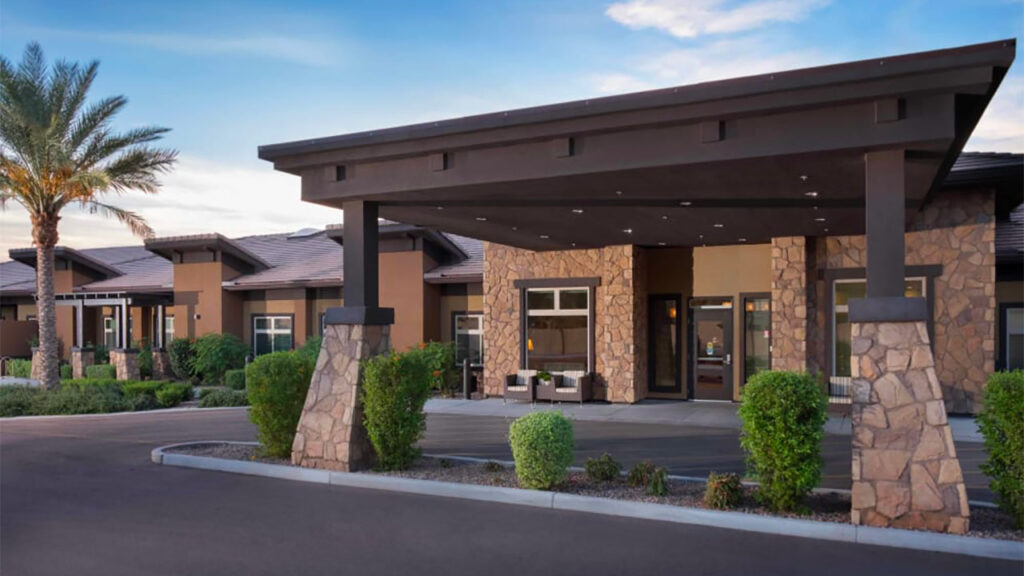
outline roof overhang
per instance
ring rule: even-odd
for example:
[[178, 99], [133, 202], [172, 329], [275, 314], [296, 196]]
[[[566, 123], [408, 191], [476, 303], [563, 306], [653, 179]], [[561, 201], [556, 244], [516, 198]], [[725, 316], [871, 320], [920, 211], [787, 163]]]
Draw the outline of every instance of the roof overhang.
[[269, 269], [270, 265], [257, 255], [241, 246], [236, 242], [218, 233], [148, 239], [144, 242], [146, 249], [174, 262], [176, 256], [188, 252], [204, 251], [226, 255], [243, 264], [247, 268], [245, 272], [255, 272]]
[[[446, 262], [466, 260], [468, 256], [461, 248], [445, 235], [438, 230], [414, 225], [398, 223], [387, 223], [379, 226], [379, 248], [381, 252], [414, 250], [419, 249], [424, 249], [433, 254], [437, 260]], [[344, 245], [344, 224], [333, 224], [326, 227], [326, 235], [340, 245]], [[423, 245], [424, 241], [435, 250]], [[440, 253], [435, 249], [440, 249]]]
[[[122, 275], [121, 271], [109, 265], [72, 248], [57, 245], [54, 249], [54, 260], [62, 260], [72, 263], [79, 270], [96, 279], [108, 279]], [[35, 268], [37, 261], [37, 250], [32, 248], [9, 249], [9, 255], [12, 260], [18, 261]]]
[[905, 150], [908, 220], [942, 182], [1015, 57], [1015, 39], [992, 43], [517, 110], [375, 131], [259, 147], [259, 157], [273, 162], [276, 169], [301, 176], [303, 200], [339, 208], [348, 200], [378, 201], [382, 218], [536, 250], [619, 244], [690, 245], [768, 241], [772, 236], [863, 233], [864, 223], [864, 153], [878, 149]]

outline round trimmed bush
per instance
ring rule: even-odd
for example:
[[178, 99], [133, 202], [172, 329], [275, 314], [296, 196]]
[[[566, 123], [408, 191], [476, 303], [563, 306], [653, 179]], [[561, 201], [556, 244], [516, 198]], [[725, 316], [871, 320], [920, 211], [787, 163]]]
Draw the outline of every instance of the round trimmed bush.
[[764, 371], [753, 376], [744, 388], [739, 414], [742, 421], [741, 445], [747, 454], [748, 474], [759, 481], [758, 499], [764, 504], [776, 510], [794, 510], [799, 506], [804, 496], [820, 483], [822, 466], [821, 447], [826, 419], [827, 402], [816, 380], [809, 374], [785, 371]]
[[1024, 526], [1024, 371], [996, 372], [989, 377], [984, 393], [984, 408], [977, 418], [979, 428], [983, 436], [989, 459], [981, 466], [982, 470], [990, 479], [990, 486], [1001, 509], [1014, 518], [1018, 526]]
[[548, 489], [564, 482], [567, 477], [567, 468], [572, 464], [574, 443], [572, 422], [559, 412], [535, 412], [515, 420], [510, 427], [509, 437], [515, 463], [515, 470], [521, 487], [533, 489]]
[[[289, 456], [314, 369], [314, 362], [306, 355], [290, 351], [282, 351], [258, 356], [245, 370], [246, 389], [251, 409], [249, 413], [250, 420], [258, 426], [258, 438], [268, 455], [285, 458]], [[209, 395], [202, 398], [210, 404]]]
[[378, 468], [385, 470], [402, 470], [412, 464], [420, 453], [416, 444], [425, 428], [426, 418], [423, 408], [430, 393], [430, 378], [429, 367], [421, 354], [410, 352], [400, 354], [393, 351], [364, 360], [362, 364], [363, 376], [361, 401], [367, 433], [376, 453]]
[[585, 461], [585, 472], [590, 480], [596, 482], [611, 482], [619, 479], [623, 465], [616, 461], [606, 452], [597, 458], [587, 458]]

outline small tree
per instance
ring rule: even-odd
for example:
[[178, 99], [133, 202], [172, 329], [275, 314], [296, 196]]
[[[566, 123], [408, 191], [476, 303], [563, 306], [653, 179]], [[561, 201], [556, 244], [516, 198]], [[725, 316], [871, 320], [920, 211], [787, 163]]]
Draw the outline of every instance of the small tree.
[[55, 388], [59, 383], [59, 355], [56, 328], [54, 270], [54, 249], [59, 242], [58, 226], [63, 208], [74, 203], [89, 211], [116, 218], [138, 236], [151, 237], [152, 231], [141, 215], [100, 201], [103, 195], [135, 191], [154, 194], [160, 187], [156, 176], [173, 166], [177, 152], [149, 147], [169, 130], [157, 127], [141, 127], [118, 133], [112, 130], [111, 123], [128, 101], [122, 96], [108, 97], [86, 107], [87, 96], [98, 71], [98, 61], [83, 67], [60, 60], [48, 68], [40, 45], [33, 43], [27, 46], [21, 63], [17, 66], [0, 56], [0, 208], [10, 201], [18, 202], [29, 213], [36, 252], [36, 276], [40, 358], [40, 379], [46, 388]]
[[984, 393], [984, 408], [977, 418], [979, 428], [984, 437], [988, 458], [981, 468], [990, 479], [990, 486], [1001, 509], [1011, 515], [1018, 526], [1024, 526], [1024, 371], [1016, 370], [1009, 372], [996, 372], [989, 377]]
[[377, 456], [378, 467], [385, 470], [402, 470], [412, 464], [420, 454], [416, 444], [425, 428], [426, 418], [423, 408], [430, 392], [430, 372], [423, 355], [410, 352], [402, 354], [392, 352], [369, 358], [362, 363], [363, 377], [363, 388], [360, 398], [363, 408], [366, 429]]

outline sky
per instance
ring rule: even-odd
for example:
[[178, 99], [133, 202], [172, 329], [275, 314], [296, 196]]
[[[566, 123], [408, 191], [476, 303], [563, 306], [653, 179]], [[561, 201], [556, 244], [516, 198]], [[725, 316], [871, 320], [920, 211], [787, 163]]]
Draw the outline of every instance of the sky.
[[[273, 171], [270, 164], [256, 159], [259, 145], [627, 92], [1013, 38], [1024, 32], [1024, 2], [1017, 0], [630, 0], [589, 2], [581, 0], [353, 1], [108, 1], [0, 0], [0, 56], [18, 62], [28, 42], [38, 41], [50, 59], [101, 63], [92, 98], [123, 94], [130, 102], [115, 123], [119, 130], [152, 124], [172, 128], [161, 144], [179, 151], [179, 161], [156, 197], [130, 193], [107, 201], [142, 213], [159, 236], [219, 232], [231, 237], [297, 230], [341, 221], [341, 212], [299, 201], [299, 178]], [[1024, 61], [1011, 70], [965, 149], [1024, 152]], [[61, 244], [78, 248], [138, 243], [118, 222], [67, 207], [61, 222]], [[32, 245], [27, 214], [14, 204], [0, 214], [0, 261], [10, 248]]]

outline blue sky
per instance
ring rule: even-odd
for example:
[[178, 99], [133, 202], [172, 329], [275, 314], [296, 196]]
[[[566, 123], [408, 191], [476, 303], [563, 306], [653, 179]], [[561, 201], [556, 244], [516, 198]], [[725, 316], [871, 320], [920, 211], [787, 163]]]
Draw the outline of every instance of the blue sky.
[[[50, 58], [102, 62], [94, 95], [125, 94], [131, 103], [119, 119], [121, 127], [155, 124], [173, 128], [165, 144], [181, 151], [181, 161], [158, 198], [127, 196], [117, 201], [146, 215], [160, 236], [215, 231], [238, 235], [291, 230], [340, 220], [338, 212], [300, 203], [297, 178], [275, 173], [256, 157], [257, 145], [624, 92], [1017, 37], [1024, 31], [1024, 2], [1003, 0], [629, 0], [597, 2], [574, 0], [387, 2], [248, 1], [152, 2], [0, 0], [0, 55], [18, 61], [27, 41], [39, 41]], [[967, 148], [1024, 152], [1024, 73], [1017, 63]], [[71, 211], [62, 222], [63, 243], [82, 247], [133, 242], [118, 224]], [[10, 208], [0, 216], [0, 250], [30, 244], [24, 212]]]

